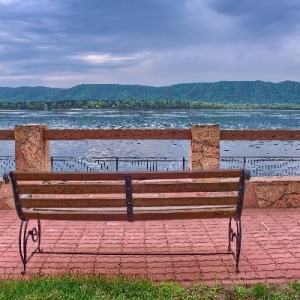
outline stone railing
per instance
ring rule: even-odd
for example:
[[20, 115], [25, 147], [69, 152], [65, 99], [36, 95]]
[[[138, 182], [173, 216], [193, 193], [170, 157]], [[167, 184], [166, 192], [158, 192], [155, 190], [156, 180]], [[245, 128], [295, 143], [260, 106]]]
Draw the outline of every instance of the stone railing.
[[[36, 170], [47, 171], [51, 169], [50, 158], [50, 140], [84, 140], [95, 139], [99, 140], [103, 139], [116, 140], [124, 139], [151, 140], [177, 140], [182, 139], [191, 141], [190, 152], [190, 169], [194, 170], [199, 169], [215, 169], [220, 167], [220, 140], [300, 140], [300, 130], [220, 130], [219, 125], [193, 125], [188, 129], [93, 129], [89, 130], [73, 129], [64, 129], [60, 130], [48, 129], [47, 125], [43, 124], [31, 124], [15, 126], [14, 130], [0, 130], [0, 140], [15, 140], [15, 162], [17, 170]], [[246, 190], [245, 203], [245, 207], [300, 207], [300, 177], [279, 177], [257, 178], [251, 179], [247, 184]], [[13, 204], [11, 191], [11, 187], [0, 182], [0, 209], [6, 209], [13, 208]]]

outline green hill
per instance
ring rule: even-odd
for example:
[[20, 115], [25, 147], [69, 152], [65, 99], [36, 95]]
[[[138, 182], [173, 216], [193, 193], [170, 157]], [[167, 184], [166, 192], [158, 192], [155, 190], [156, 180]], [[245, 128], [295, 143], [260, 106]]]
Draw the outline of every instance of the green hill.
[[[291, 81], [275, 83], [260, 81], [223, 81], [211, 83], [189, 83], [158, 87], [138, 85], [96, 84], [84, 84], [65, 89], [59, 88], [37, 87], [20, 87], [16, 88], [0, 87], [0, 108], [12, 107], [11, 103], [19, 103], [18, 107], [15, 104], [13, 108], [22, 108], [25, 102], [37, 102], [41, 105], [32, 108], [51, 108], [49, 103], [64, 103], [68, 102], [68, 108], [72, 107], [75, 102], [86, 101], [101, 102], [100, 108], [104, 107], [103, 101], [111, 103], [110, 107], [117, 102], [128, 101], [130, 108], [133, 102], [139, 103], [144, 102], [152, 103], [156, 101], [161, 103], [166, 102], [182, 107], [187, 106], [192, 109], [190, 102], [196, 103], [199, 102], [208, 104], [231, 105], [243, 106], [244, 105], [288, 105], [300, 105], [300, 83]], [[142, 107], [147, 103], [141, 103]], [[57, 109], [56, 105], [51, 106]]]

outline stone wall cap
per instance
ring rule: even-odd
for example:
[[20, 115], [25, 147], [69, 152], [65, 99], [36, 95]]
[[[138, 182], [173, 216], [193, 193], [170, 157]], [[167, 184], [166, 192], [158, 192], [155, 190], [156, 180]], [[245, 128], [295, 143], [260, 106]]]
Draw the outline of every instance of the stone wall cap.
[[272, 177], [252, 177], [250, 180], [250, 182], [256, 183], [257, 182], [274, 182], [272, 183], [281, 182], [300, 182], [300, 176], [274, 176]]
[[47, 126], [47, 124], [42, 124], [44, 123], [40, 124], [42, 123], [37, 124], [33, 123], [31, 124], [27, 124], [15, 125], [15, 127], [21, 127], [36, 126]]
[[219, 124], [190, 124], [190, 126], [203, 127], [209, 127], [214, 126], [219, 127]]

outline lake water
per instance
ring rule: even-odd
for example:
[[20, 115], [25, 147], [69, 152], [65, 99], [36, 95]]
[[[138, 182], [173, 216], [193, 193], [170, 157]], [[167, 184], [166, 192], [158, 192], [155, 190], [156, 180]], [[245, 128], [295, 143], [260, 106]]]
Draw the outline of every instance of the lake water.
[[[0, 111], [0, 129], [13, 129], [14, 125], [38, 123], [47, 124], [49, 129], [76, 128], [87, 129], [102, 128], [189, 128], [191, 124], [219, 124], [221, 129], [299, 129], [300, 121], [300, 111], [252, 110], [149, 110], [145, 111], [137, 110], [55, 110], [51, 111]], [[189, 156], [189, 141], [174, 140], [170, 141], [141, 141], [137, 140], [123, 141], [75, 141], [51, 142], [51, 156], [100, 157], [123, 156], [147, 156], [180, 158]], [[287, 141], [281, 142], [273, 141], [239, 142], [223, 141], [221, 145], [221, 156], [244, 156], [246, 152], [248, 156], [269, 156], [300, 157], [300, 141]], [[9, 156], [14, 155], [14, 142], [0, 141], [0, 156]]]

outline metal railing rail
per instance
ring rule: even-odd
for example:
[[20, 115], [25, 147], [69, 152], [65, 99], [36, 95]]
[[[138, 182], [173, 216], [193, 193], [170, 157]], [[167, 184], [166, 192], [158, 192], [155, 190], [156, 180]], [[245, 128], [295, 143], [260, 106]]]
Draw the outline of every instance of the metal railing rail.
[[0, 178], [1, 178], [3, 174], [12, 170], [15, 170], [16, 166], [15, 165], [15, 157], [13, 156], [0, 156]]
[[[78, 157], [59, 157], [53, 156], [51, 159], [51, 167], [53, 171], [104, 171], [128, 171], [132, 170], [149, 171], [160, 171], [183, 170], [189, 170], [189, 161], [186, 157], [181, 158], [163, 157]], [[271, 176], [300, 176], [300, 157], [285, 157], [281, 156], [275, 157], [263, 157], [259, 156], [245, 157], [240, 157], [222, 156], [220, 159], [220, 168], [225, 169], [244, 168], [250, 170], [252, 177]], [[0, 156], [0, 176], [16, 168], [14, 156]]]
[[281, 156], [273, 157], [263, 157], [259, 156], [245, 157], [234, 157], [224, 156], [220, 158], [220, 167], [225, 169], [228, 168], [242, 168], [250, 170], [252, 177], [271, 176], [300, 176], [300, 157], [285, 157]]
[[66, 171], [70, 170], [75, 171], [127, 171], [131, 170], [150, 171], [158, 171], [181, 170], [189, 170], [189, 162], [184, 156], [182, 159], [166, 157], [89, 157], [87, 158], [83, 157], [79, 158], [73, 157], [51, 157], [51, 167], [53, 171]]

